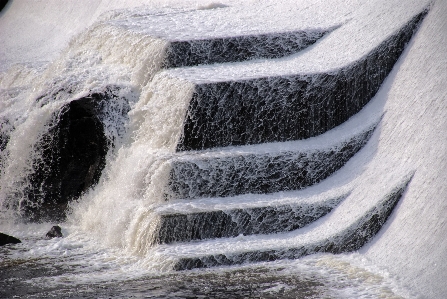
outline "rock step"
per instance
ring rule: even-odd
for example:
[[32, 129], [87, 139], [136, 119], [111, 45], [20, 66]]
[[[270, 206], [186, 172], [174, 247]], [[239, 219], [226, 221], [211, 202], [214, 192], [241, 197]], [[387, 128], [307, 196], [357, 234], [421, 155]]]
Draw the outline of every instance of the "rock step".
[[255, 35], [233, 36], [227, 37], [196, 40], [176, 41], [170, 41], [166, 51], [163, 68], [171, 68], [207, 64], [233, 62], [264, 58], [280, 58], [297, 52], [311, 45], [328, 33], [334, 29], [332, 28], [325, 30], [321, 30], [317, 29], [305, 31], [283, 32]]
[[210, 204], [201, 205], [201, 212], [190, 212], [187, 206], [180, 208], [183, 212], [166, 212], [166, 207], [158, 213], [157, 209], [157, 226], [153, 244], [163, 244], [215, 238], [234, 237], [241, 235], [267, 234], [290, 231], [301, 228], [329, 213], [334, 208], [348, 195], [343, 194], [321, 199], [319, 195], [309, 198], [295, 198], [291, 201], [283, 198], [284, 194], [270, 196], [268, 202], [262, 201], [262, 196], [255, 196], [261, 201], [241, 204], [239, 208], [228, 208], [221, 210]]
[[368, 142], [379, 120], [373, 118], [362, 113], [343, 125], [320, 136], [311, 139], [298, 141], [228, 148], [211, 151], [201, 151], [179, 156], [170, 161], [171, 166], [169, 182], [167, 187], [166, 196], [167, 200], [178, 199], [191, 199], [209, 197], [226, 197], [250, 193], [258, 194], [301, 189], [311, 186], [325, 179], [340, 168]]
[[[303, 256], [321, 252], [333, 253], [335, 254], [354, 251], [362, 247], [375, 236], [387, 220], [404, 192], [410, 180], [406, 179], [403, 183], [399, 184], [373, 206], [349, 225], [342, 228], [335, 223], [324, 222], [322, 226], [338, 228], [329, 235], [325, 231], [316, 229], [312, 232], [304, 233], [294, 240], [286, 235], [279, 241], [280, 235], [271, 240], [266, 240], [267, 245], [261, 243], [265, 240], [260, 240], [261, 245], [254, 244], [253, 239], [247, 240], [238, 240], [237, 245], [234, 239], [221, 239], [220, 244], [209, 244], [213, 247], [211, 251], [209, 245], [198, 243], [185, 244], [183, 249], [179, 243], [175, 249], [178, 258], [172, 267], [176, 270], [181, 270], [239, 264], [284, 259], [295, 259]], [[169, 250], [168, 244], [163, 249], [165, 253]], [[179, 254], [184, 248], [187, 253]]]
[[[28, 204], [23, 207], [23, 216], [32, 221], [53, 220], [64, 221], [67, 204], [97, 183], [104, 167], [107, 153], [114, 145], [116, 137], [106, 133], [109, 125], [118, 134], [123, 134], [125, 129], [124, 120], [130, 107], [127, 99], [119, 95], [120, 86], [108, 85], [97, 91], [80, 98], [75, 98], [55, 111], [47, 130], [36, 145], [36, 150], [40, 152], [41, 156], [32, 162], [35, 170], [28, 178], [30, 184], [24, 191]], [[36, 101], [43, 105], [54, 100], [58, 94], [51, 94], [40, 97]], [[68, 92], [62, 90], [58, 92]]]
[[[269, 9], [262, 8], [254, 10], [249, 6], [243, 8], [239, 6], [202, 10], [168, 11], [161, 12], [151, 11], [140, 11], [136, 14], [132, 14], [104, 22], [111, 32], [127, 32], [137, 38], [156, 40], [164, 45], [161, 49], [162, 62], [158, 67], [165, 68], [173, 68], [218, 63], [235, 62], [263, 58], [274, 58], [283, 57], [297, 52], [311, 45], [328, 33], [340, 26], [347, 18], [316, 18], [314, 13], [309, 10], [298, 9], [289, 15], [302, 19], [299, 25], [286, 19], [282, 10], [282, 16], [273, 13], [277, 8]], [[203, 22], [207, 19], [216, 21], [212, 22]]]
[[[259, 144], [269, 142], [279, 142], [304, 139], [319, 135], [341, 124], [362, 109], [376, 93], [391, 70], [427, 12], [424, 11], [414, 17], [392, 35], [387, 37], [371, 51], [346, 66], [317, 73], [300, 73], [299, 67], [295, 73], [271, 76], [254, 75], [249, 79], [239, 78], [237, 74], [225, 78], [226, 73], [213, 72], [211, 65], [205, 69], [217, 77], [204, 78], [201, 67], [196, 70], [178, 69], [166, 72], [170, 76], [185, 80], [194, 86], [190, 98], [181, 134], [176, 146], [178, 151], [200, 150], [235, 145]], [[216, 65], [216, 70], [222, 66]]]

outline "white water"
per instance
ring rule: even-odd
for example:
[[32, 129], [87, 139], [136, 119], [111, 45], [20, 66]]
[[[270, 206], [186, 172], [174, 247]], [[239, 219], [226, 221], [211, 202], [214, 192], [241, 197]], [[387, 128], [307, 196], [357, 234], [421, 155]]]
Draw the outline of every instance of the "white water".
[[[15, 128], [7, 149], [9, 156], [0, 180], [0, 201], [12, 190], [21, 190], [17, 185], [30, 172], [29, 163], [35, 153], [32, 146], [45, 130], [47, 121], [64, 103], [110, 84], [124, 87], [123, 92], [132, 102], [128, 132], [116, 152], [110, 154], [107, 167], [99, 185], [76, 203], [68, 223], [63, 225], [66, 238], [25, 245], [21, 257], [68, 257], [64, 263], [84, 263], [85, 267], [80, 272], [32, 283], [45, 284], [76, 284], [92, 282], [92, 271], [98, 282], [117, 281], [143, 276], [150, 272], [168, 269], [171, 256], [163, 257], [164, 249], [149, 249], [144, 246], [152, 223], [151, 213], [161, 202], [176, 142], [180, 134], [178, 122], [182, 120], [192, 86], [172, 76], [180, 74], [206, 76], [206, 80], [214, 80], [213, 73], [233, 77], [257, 75], [283, 68], [292, 58], [217, 66], [206, 66], [162, 72], [152, 78], [159, 69], [165, 42], [147, 37], [136, 30], [130, 32], [110, 25], [109, 20], [125, 20], [129, 25], [136, 13], [145, 16], [159, 14], [174, 15], [185, 10], [208, 30], [193, 33], [198, 37], [222, 31], [213, 27], [216, 15], [222, 23], [222, 28], [231, 28], [231, 16], [239, 14], [244, 21], [256, 27], [256, 16], [274, 9], [280, 21], [278, 27], [285, 26], [304, 28], [314, 25], [332, 25], [347, 22], [340, 35], [347, 35], [355, 40], [368, 36], [384, 36], [382, 28], [398, 28], [407, 18], [426, 5], [427, 1], [410, 1], [404, 5], [398, 1], [334, 1], [333, 6], [319, 0], [312, 4], [291, 2], [285, 3], [251, 1], [242, 5], [234, 1], [221, 1], [229, 7], [204, 1], [192, 4], [171, 1], [170, 5], [152, 2], [149, 7], [134, 9], [145, 1], [111, 2], [92, 0], [86, 5], [46, 3], [51, 13], [45, 13], [45, 23], [39, 13], [45, 8], [14, 0], [9, 9], [0, 16], [0, 69], [8, 71], [0, 75], [0, 115], [12, 120]], [[328, 280], [342, 277], [351, 281], [348, 287], [331, 289], [333, 297], [359, 298], [378, 295], [429, 298], [442, 298], [447, 291], [445, 284], [447, 266], [446, 187], [446, 148], [445, 144], [447, 83], [446, 31], [447, 4], [438, 0], [417, 34], [368, 109], [378, 115], [385, 114], [380, 126], [368, 146], [338, 173], [314, 188], [325, 190], [335, 187], [353, 188], [353, 192], [330, 217], [337, 223], [354, 218], [370, 205], [397, 180], [415, 170], [415, 175], [396, 211], [377, 238], [358, 253], [338, 256], [320, 255], [283, 263], [292, 274], [300, 271], [318, 272]], [[331, 35], [314, 46], [318, 51], [306, 51], [296, 55], [297, 67], [309, 72], [308, 66], [299, 63], [314, 55], [323, 62], [317, 66], [325, 70], [363, 55], [365, 50], [343, 45], [343, 59], [329, 55], [337, 36]], [[27, 240], [43, 236], [50, 226], [14, 224], [8, 211], [1, 211], [1, 231]], [[59, 90], [62, 86], [74, 88], [71, 95], [61, 94], [58, 100], [41, 107], [35, 101], [36, 97]], [[389, 9], [392, 14], [384, 14], [378, 29], [368, 27], [372, 18]], [[212, 15], [193, 13], [198, 8], [215, 8]], [[20, 17], [31, 11], [28, 23], [17, 27]], [[263, 238], [251, 237], [251, 245], [260, 246]], [[239, 237], [230, 246], [243, 243], [245, 238]], [[172, 249], [180, 255], [185, 252], [180, 246]], [[287, 17], [300, 12], [302, 19]], [[354, 43], [353, 39], [341, 38], [346, 43]]]

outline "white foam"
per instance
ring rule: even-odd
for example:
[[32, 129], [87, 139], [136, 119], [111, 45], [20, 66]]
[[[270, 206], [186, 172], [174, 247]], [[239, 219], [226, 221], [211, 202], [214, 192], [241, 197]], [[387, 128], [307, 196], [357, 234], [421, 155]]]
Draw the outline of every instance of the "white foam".
[[210, 38], [221, 38], [226, 37], [254, 35], [302, 30], [325, 29], [332, 27], [346, 21], [353, 9], [357, 6], [359, 1], [351, 1], [342, 5], [338, 1], [330, 0], [337, 3], [338, 14], [333, 14], [324, 9], [318, 10], [324, 6], [332, 4], [324, 1], [316, 1], [310, 4], [305, 1], [300, 1], [286, 10], [280, 5], [253, 5], [242, 3], [236, 6], [228, 6], [217, 9], [204, 9], [184, 11], [180, 13], [176, 11], [156, 14], [152, 12], [140, 13], [137, 18], [130, 18], [113, 20], [109, 22], [110, 25], [120, 27], [128, 31], [173, 41], [179, 41], [200, 40]]
[[[250, 1], [241, 6], [235, 1], [220, 1], [228, 7], [196, 12], [197, 4], [175, 2], [176, 9], [161, 8], [160, 2], [152, 2], [140, 18], [150, 18], [150, 13], [183, 12], [196, 16], [212, 15], [229, 11], [245, 10], [253, 17], [258, 11], [276, 11], [296, 28], [319, 24], [345, 24], [313, 47], [293, 56], [268, 62], [258, 61], [174, 70], [156, 75], [157, 85], [145, 85], [153, 74], [143, 67], [147, 64], [136, 46], [124, 53], [125, 43], [111, 44], [110, 36], [103, 40], [106, 46], [97, 51], [87, 52], [97, 39], [98, 32], [111, 33], [107, 24], [128, 18], [136, 18], [139, 9], [128, 9], [147, 1], [89, 1], [85, 3], [50, 1], [45, 5], [16, 0], [11, 3], [10, 10], [0, 16], [0, 69], [4, 70], [17, 63], [53, 60], [51, 65], [45, 62], [16, 66], [0, 76], [1, 95], [0, 110], [3, 115], [14, 116], [18, 125], [9, 147], [16, 156], [8, 171], [12, 176], [2, 176], [2, 192], [17, 181], [15, 171], [21, 176], [32, 148], [32, 139], [37, 139], [45, 119], [51, 114], [50, 106], [37, 109], [34, 100], [43, 93], [54, 90], [66, 83], [76, 86], [76, 96], [111, 83], [133, 87], [144, 95], [131, 114], [133, 137], [110, 159], [102, 182], [74, 207], [70, 238], [46, 243], [38, 242], [30, 254], [45, 256], [79, 250], [78, 262], [88, 258], [96, 259], [98, 271], [110, 258], [116, 261], [116, 272], [105, 272], [101, 279], [116, 279], [125, 272], [169, 269], [176, 257], [189, 252], [182, 245], [169, 251], [176, 253], [166, 257], [167, 249], [163, 247], [152, 248], [144, 257], [134, 258], [126, 253], [147, 253], [137, 240], [150, 222], [151, 209], [162, 200], [159, 195], [166, 179], [166, 159], [171, 157], [178, 133], [171, 129], [169, 121], [184, 114], [184, 105], [167, 84], [176, 81], [168, 76], [195, 78], [195, 82], [278, 74], [277, 68], [282, 68], [281, 73], [326, 71], [352, 61], [364, 54], [428, 3], [428, 1], [341, 1], [328, 6], [325, 1], [303, 2]], [[401, 202], [378, 237], [359, 253], [328, 258], [313, 257], [293, 262], [300, 266], [315, 259], [325, 266], [329, 277], [337, 277], [331, 269], [335, 269], [353, 281], [371, 281], [373, 286], [357, 290], [339, 291], [335, 297], [367, 297], [369, 293], [390, 296], [388, 289], [405, 297], [416, 297], [418, 292], [428, 298], [443, 298], [446, 292], [447, 255], [446, 186], [446, 110], [445, 106], [447, 77], [445, 43], [447, 4], [439, 0], [434, 5], [419, 31], [376, 96], [378, 110], [386, 114], [369, 144], [342, 169], [324, 182], [325, 186], [340, 187], [352, 181], [353, 192], [327, 219], [331, 223], [346, 224], [375, 202], [387, 188], [411, 171], [416, 172]], [[86, 31], [93, 39], [74, 38], [71, 45], [80, 50], [62, 52], [68, 41], [97, 20], [102, 12], [125, 7], [102, 16], [102, 27], [96, 31]], [[44, 228], [29, 227], [15, 228], [1, 224], [5, 232], [24, 237], [44, 234]], [[176, 112], [170, 115], [148, 115], [143, 111], [157, 111], [159, 106], [177, 104]], [[138, 35], [133, 36], [117, 31], [117, 37], [131, 43], [135, 41], [152, 42]], [[246, 243], [255, 246], [268, 241], [258, 235]], [[188, 85], [173, 83], [174, 88], [185, 94], [189, 93]], [[302, 22], [290, 16], [296, 13], [305, 16], [315, 15], [316, 20], [308, 17]], [[202, 18], [206, 28], [212, 28], [214, 19]], [[218, 241], [203, 244], [211, 253]], [[244, 243], [244, 239], [236, 238], [230, 247]], [[88, 281], [89, 274], [78, 274], [79, 280]], [[347, 265], [337, 259], [348, 259], [355, 267]], [[77, 279], [75, 275], [67, 280], [70, 284]], [[164, 100], [162, 93], [167, 91], [169, 96]], [[56, 110], [62, 102], [52, 104]], [[225, 20], [224, 27], [233, 21]], [[29, 22], [22, 22], [25, 14]], [[149, 148], [146, 141], [154, 142]], [[80, 237], [81, 233], [88, 234], [85, 238]], [[54, 60], [61, 52], [61, 59]], [[164, 146], [162, 151], [153, 150]]]
[[323, 217], [309, 225], [301, 229], [291, 232], [268, 235], [244, 236], [240, 236], [233, 238], [224, 238], [205, 241], [170, 245], [161, 245], [153, 251], [158, 251], [167, 256], [166, 259], [179, 259], [183, 257], [199, 257], [222, 254], [230, 255], [246, 252], [276, 250], [280, 250], [286, 248], [298, 248], [312, 244], [321, 243], [343, 233], [344, 230], [352, 225], [387, 196], [395, 186], [402, 184], [402, 179], [398, 177], [396, 178], [389, 174], [383, 175], [386, 180], [386, 185], [375, 188], [366, 194], [355, 189], [333, 212]]
[[324, 193], [320, 190], [325, 188], [316, 185], [304, 190], [295, 191], [281, 192], [270, 194], [248, 194], [225, 198], [213, 198], [197, 199], [185, 202], [185, 200], [172, 201], [172, 203], [162, 204], [154, 209], [154, 213], [166, 214], [173, 213], [190, 213], [237, 209], [247, 209], [259, 207], [275, 207], [283, 205], [318, 204], [331, 202], [335, 199], [348, 195], [351, 190], [350, 184], [339, 188], [332, 188]]
[[[314, 45], [298, 53], [282, 58], [268, 60], [264, 59], [227, 64], [207, 65], [201, 65], [196, 67], [180, 68], [165, 71], [170, 75], [183, 78], [197, 84], [255, 79], [261, 77], [268, 77], [304, 74], [312, 74], [324, 72], [333, 72], [365, 56], [387, 38], [396, 32], [427, 5], [430, 1], [412, 1], [402, 5], [396, 5], [389, 1], [384, 1], [363, 5], [350, 15], [350, 20], [345, 22], [341, 27], [335, 30]], [[334, 15], [345, 16], [342, 8], [335, 13], [331, 10], [324, 10]], [[310, 13], [308, 17], [313, 17]]]

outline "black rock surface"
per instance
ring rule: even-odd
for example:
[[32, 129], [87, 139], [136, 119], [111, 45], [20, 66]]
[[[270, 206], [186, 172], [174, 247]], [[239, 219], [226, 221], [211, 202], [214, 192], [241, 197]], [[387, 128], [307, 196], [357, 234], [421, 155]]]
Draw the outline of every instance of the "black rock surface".
[[168, 47], [164, 64], [165, 68], [192, 66], [202, 64], [206, 64], [232, 62], [263, 58], [277, 58], [289, 55], [297, 52], [311, 45], [328, 33], [333, 30], [333, 28], [326, 30], [316, 30], [272, 33], [256, 35], [234, 36], [227, 37], [195, 40], [177, 41], [172, 41]]
[[57, 226], [53, 226], [47, 233], [45, 237], [45, 239], [47, 239], [58, 238], [63, 237], [62, 230], [61, 232], [61, 227], [56, 225]]
[[0, 233], [0, 246], [2, 246], [8, 244], [17, 244], [22, 242], [18, 239], [12, 236], [2, 233]]
[[415, 31], [428, 12], [424, 11], [416, 16], [397, 32], [385, 40], [367, 55], [359, 60], [338, 70], [320, 73], [258, 78], [247, 80], [231, 80], [219, 82], [197, 84], [191, 99], [183, 129], [182, 137], [177, 146], [177, 151], [200, 150], [217, 147], [287, 141], [304, 139], [319, 135], [341, 124], [362, 109], [376, 93], [400, 56]]
[[[67, 204], [78, 197], [98, 182], [105, 164], [107, 152], [113, 144], [113, 140], [108, 139], [105, 133], [105, 125], [103, 121], [104, 114], [108, 112], [107, 106], [113, 105], [113, 101], [127, 101], [123, 98], [116, 96], [116, 89], [109, 87], [102, 92], [93, 93], [85, 97], [74, 100], [64, 106], [55, 116], [49, 130], [42, 138], [37, 147], [41, 154], [41, 158], [33, 162], [34, 173], [29, 177], [30, 185], [25, 191], [26, 196], [31, 204], [25, 207], [25, 217], [32, 221], [47, 220], [60, 221], [64, 219]], [[123, 106], [118, 105], [122, 111], [114, 111], [126, 115], [130, 107], [127, 104]]]
[[302, 203], [262, 206], [258, 207], [189, 213], [180, 213], [160, 215], [160, 219], [154, 241], [154, 244], [166, 244], [168, 243], [217, 238], [237, 237], [239, 235], [269, 234], [294, 230], [299, 229], [317, 220], [332, 211], [346, 196], [341, 196], [326, 201], [311, 204], [307, 203]]
[[390, 192], [375, 206], [369, 210], [360, 218], [345, 229], [329, 238], [294, 247], [256, 250], [231, 254], [224, 254], [210, 255], [201, 257], [181, 258], [173, 268], [179, 270], [198, 268], [205, 268], [226, 265], [231, 265], [265, 261], [271, 261], [283, 259], [296, 259], [306, 255], [324, 252], [337, 254], [345, 252], [351, 252], [360, 249], [378, 233], [393, 211], [411, 179], [411, 177], [401, 185], [396, 187]]
[[240, 153], [236, 155], [220, 156], [210, 158], [202, 157], [172, 161], [172, 169], [170, 173], [169, 190], [166, 195], [167, 199], [189, 199], [209, 197], [225, 197], [251, 193], [258, 194], [303, 189], [318, 183], [332, 174], [339, 169], [365, 145], [373, 134], [375, 125], [345, 140], [335, 140], [333, 144], [327, 148], [302, 150], [301, 149], [264, 153]]

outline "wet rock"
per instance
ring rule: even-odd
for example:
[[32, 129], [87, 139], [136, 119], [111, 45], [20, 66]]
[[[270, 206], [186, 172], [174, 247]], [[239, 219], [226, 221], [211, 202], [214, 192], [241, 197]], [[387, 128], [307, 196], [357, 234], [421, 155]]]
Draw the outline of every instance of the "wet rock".
[[10, 133], [12, 127], [7, 119], [3, 118], [0, 118], [0, 167], [2, 167], [3, 163], [7, 154], [5, 150], [9, 141], [9, 137]]
[[[6, 149], [7, 143], [8, 145], [10, 135], [14, 128], [8, 119], [0, 117], [0, 153]], [[0, 158], [1, 160], [1, 156], [0, 154]]]
[[8, 0], [4, 1], [0, 1], [0, 12], [5, 8], [8, 3]]
[[63, 237], [61, 230], [61, 227], [56, 225], [57, 226], [53, 226], [47, 233], [45, 237], [45, 239], [59, 238]]
[[427, 12], [425, 11], [416, 16], [398, 32], [388, 38], [362, 58], [337, 70], [313, 74], [296, 74], [284, 76], [251, 78], [237, 81], [230, 77], [227, 81], [218, 82], [196, 83], [190, 101], [183, 128], [183, 133], [177, 145], [177, 151], [201, 150], [219, 147], [299, 140], [317, 136], [340, 125], [357, 113], [373, 98], [399, 58], [405, 47]]
[[[31, 221], [49, 220], [54, 221], [63, 221], [68, 203], [79, 196], [97, 183], [105, 164], [105, 160], [108, 151], [115, 142], [106, 136], [106, 120], [109, 114], [127, 115], [130, 106], [125, 98], [117, 96], [118, 88], [114, 87], [107, 87], [103, 92], [93, 93], [85, 97], [74, 100], [64, 106], [56, 113], [48, 131], [42, 138], [36, 149], [41, 152], [41, 158], [35, 161], [33, 167], [35, 171], [29, 178], [29, 186], [25, 192], [30, 204], [24, 208], [24, 216]], [[118, 126], [124, 127], [124, 122], [113, 122]], [[116, 127], [116, 131], [125, 130]]]
[[337, 254], [348, 252], [352, 252], [361, 248], [377, 234], [386, 222], [396, 206], [411, 180], [411, 176], [402, 183], [394, 188], [380, 201], [373, 207], [364, 213], [365, 214], [350, 225], [329, 237], [314, 241], [304, 241], [287, 247], [279, 248], [264, 248], [252, 250], [246, 249], [246, 252], [236, 252], [221, 254], [199, 256], [197, 252], [195, 257], [181, 257], [174, 267], [175, 270], [189, 270], [195, 268], [205, 268], [226, 265], [226, 266], [246, 263], [271, 261], [285, 259], [296, 259], [308, 255], [322, 252]]
[[277, 58], [286, 56], [297, 52], [313, 44], [335, 28], [330, 28], [326, 30], [322, 29], [318, 29], [302, 31], [286, 32], [238, 36], [195, 40], [171, 41], [168, 47], [164, 64], [164, 68], [169, 68], [207, 64], [243, 61], [247, 60], [265, 58]]
[[22, 242], [18, 239], [12, 236], [6, 235], [8, 234], [0, 233], [0, 246], [2, 246], [8, 244], [17, 244]]
[[166, 194], [166, 199], [188, 199], [214, 197], [227, 197], [250, 193], [255, 194], [272, 193], [282, 191], [303, 189], [318, 183], [328, 177], [339, 169], [365, 145], [374, 132], [375, 125], [366, 128], [361, 132], [350, 137], [339, 140], [334, 140], [332, 145], [322, 148], [308, 149], [303, 150], [299, 147], [285, 149], [285, 145], [281, 150], [265, 153], [261, 151], [256, 152], [255, 147], [251, 147], [251, 152], [243, 153], [243, 149], [235, 154], [221, 150], [218, 155], [194, 155], [189, 156], [185, 155], [180, 159], [172, 161], [168, 188]]
[[340, 196], [326, 201], [310, 203], [277, 204], [266, 206], [235, 208], [226, 210], [193, 212], [189, 211], [170, 213], [160, 213], [154, 216], [158, 218], [156, 229], [154, 235], [153, 244], [167, 244], [175, 242], [188, 242], [194, 240], [235, 237], [241, 235], [270, 234], [291, 231], [301, 228], [317, 220], [332, 211], [346, 196]]

